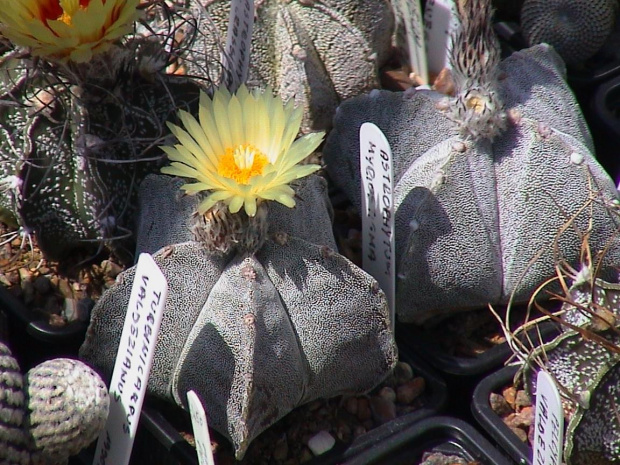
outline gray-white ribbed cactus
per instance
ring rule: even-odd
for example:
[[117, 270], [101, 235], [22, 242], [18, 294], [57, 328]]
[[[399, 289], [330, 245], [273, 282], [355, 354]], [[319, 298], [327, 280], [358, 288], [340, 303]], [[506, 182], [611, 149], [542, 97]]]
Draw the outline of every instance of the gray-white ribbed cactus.
[[589, 274], [582, 274], [573, 282], [562, 308], [561, 320], [573, 327], [563, 326], [563, 333], [550, 342], [532, 350], [523, 369], [526, 388], [535, 393], [536, 375], [540, 366], [553, 376], [562, 388], [564, 412], [567, 423], [564, 446], [564, 459], [567, 465], [583, 465], [615, 463], [620, 460], [620, 418], [618, 414], [620, 406], [620, 393], [618, 389], [620, 381], [620, 335], [618, 331], [620, 319], [620, 285], [591, 278]]
[[545, 43], [551, 44], [567, 64], [579, 64], [594, 55], [604, 44], [613, 30], [619, 3], [615, 0], [524, 0], [521, 12], [521, 24], [524, 36], [530, 45]]
[[95, 440], [104, 426], [108, 416], [109, 398], [105, 384], [96, 372], [80, 361], [68, 359], [55, 359], [44, 362], [32, 368], [24, 377], [17, 362], [6, 345], [0, 341], [0, 463], [4, 465], [60, 465], [66, 463], [69, 457], [76, 454]]
[[[381, 381], [391, 370], [397, 358], [385, 296], [371, 277], [334, 251], [330, 212], [324, 179], [313, 175], [302, 180], [296, 190], [298, 202], [294, 210], [273, 202], [268, 205], [268, 238], [255, 254], [234, 250], [225, 253], [209, 250], [204, 242], [196, 242], [192, 232], [198, 201], [194, 196], [181, 196], [180, 179], [162, 176], [147, 176], [140, 189], [140, 218], [138, 252], [151, 252], [168, 280], [169, 292], [149, 383], [149, 392], [187, 406], [186, 393], [193, 388], [202, 398], [212, 427], [232, 440], [238, 457], [242, 457], [252, 439], [295, 407], [317, 398], [368, 391]], [[111, 374], [135, 271], [131, 268], [119, 276], [117, 284], [105, 293], [94, 308], [87, 339], [79, 352], [81, 357]]]
[[[463, 29], [454, 40], [451, 57], [456, 94], [453, 98], [426, 90], [397, 93], [378, 91], [346, 101], [339, 108], [323, 153], [330, 176], [359, 209], [360, 205], [359, 128], [367, 120], [381, 127], [393, 149], [395, 190], [397, 271], [396, 307], [400, 320], [421, 323], [436, 315], [507, 301], [512, 296], [518, 301], [526, 301], [539, 284], [554, 274], [554, 252], [574, 265], [579, 261], [581, 234], [591, 230], [591, 243], [597, 248], [614, 235], [619, 223], [607, 208], [619, 197], [613, 182], [595, 159], [592, 139], [573, 95], [564, 80], [564, 64], [551, 48], [543, 44], [515, 53], [499, 64], [499, 49], [491, 28], [489, 3], [482, 0], [459, 2]], [[619, 263], [620, 248], [614, 238], [605, 265]], [[556, 236], [568, 222], [572, 224], [554, 251], [551, 246]]]
[[[343, 100], [370, 90], [379, 86], [378, 70], [389, 58], [394, 20], [389, 0], [294, 0], [290, 1], [270, 0], [254, 0], [256, 10], [248, 82], [249, 86], [272, 87], [285, 99], [294, 99], [296, 105], [304, 108], [303, 132], [330, 127], [335, 108]], [[230, 2], [222, 0], [199, 0], [213, 20], [221, 37], [225, 37], [228, 25]], [[210, 41], [206, 57], [219, 57], [219, 50], [213, 48], [214, 41]]]

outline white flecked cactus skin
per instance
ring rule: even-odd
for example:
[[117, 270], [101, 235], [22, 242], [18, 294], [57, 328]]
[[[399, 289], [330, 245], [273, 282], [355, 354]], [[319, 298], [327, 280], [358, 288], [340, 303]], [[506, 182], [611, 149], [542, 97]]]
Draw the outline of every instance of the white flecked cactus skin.
[[6, 345], [0, 342], [0, 465], [60, 465], [67, 462], [69, 457], [76, 454], [95, 440], [104, 426], [108, 416], [109, 398], [106, 386], [99, 375], [81, 361], [69, 359], [55, 359], [44, 362], [31, 369], [24, 377], [17, 362]]
[[[191, 218], [200, 199], [179, 195], [180, 179], [163, 176], [148, 176], [141, 186], [139, 252], [150, 252], [168, 280], [169, 291], [148, 388], [151, 394], [170, 399], [186, 408], [186, 391], [194, 389], [205, 403], [211, 426], [232, 440], [238, 459], [243, 456], [253, 438], [297, 406], [317, 398], [369, 391], [393, 369], [397, 356], [386, 299], [374, 279], [334, 251], [334, 239], [331, 233], [331, 218], [324, 179], [313, 175], [299, 181], [296, 187], [297, 206], [293, 209], [270, 204], [268, 213], [269, 237], [255, 254], [210, 252], [203, 244], [192, 240]], [[94, 308], [90, 328], [79, 355], [109, 374], [112, 370], [134, 273], [132, 268], [120, 275], [116, 285], [105, 293]]]
[[[397, 315], [402, 321], [421, 323], [436, 315], [483, 306], [489, 303], [506, 303], [513, 294], [516, 301], [525, 301], [541, 282], [554, 275], [554, 254], [558, 253], [570, 263], [578, 263], [581, 237], [577, 232], [585, 233], [592, 218], [592, 244], [598, 250], [616, 232], [617, 222], [604, 205], [617, 200], [618, 196], [614, 183], [594, 158], [592, 140], [577, 103], [565, 80], [565, 67], [558, 55], [547, 45], [539, 45], [513, 54], [498, 65], [496, 72], [488, 69], [478, 75], [456, 74], [457, 96], [453, 99], [432, 91], [410, 91], [403, 93], [378, 91], [346, 101], [339, 108], [323, 152], [329, 174], [356, 206], [360, 208], [359, 128], [366, 120], [377, 124], [385, 134], [393, 150], [395, 191], [397, 270]], [[504, 107], [492, 109], [495, 119], [471, 119], [471, 114], [459, 119], [459, 111], [477, 111], [478, 100], [485, 101], [492, 107], [498, 98]], [[475, 58], [494, 51], [493, 46], [481, 51], [456, 42], [453, 53]], [[551, 246], [558, 232], [571, 221], [573, 234], [564, 234], [555, 252]], [[606, 264], [618, 262], [618, 245], [613, 243]], [[483, 99], [471, 99], [471, 89], [482, 93]], [[593, 197], [598, 197], [586, 211], [580, 211]], [[475, 63], [468, 65], [471, 72], [478, 72]]]
[[[574, 327], [563, 327], [563, 332], [552, 341], [533, 350], [523, 370], [525, 386], [533, 393], [538, 370], [533, 368], [542, 364], [562, 388], [561, 393], [570, 393], [571, 397], [563, 397], [563, 405], [568, 420], [565, 433], [564, 458], [567, 465], [583, 465], [617, 463], [620, 459], [620, 425], [617, 407], [620, 403], [620, 395], [617, 388], [620, 381], [620, 354], [617, 349], [620, 343], [617, 327], [620, 316], [620, 286], [597, 279], [594, 286], [590, 281], [573, 284], [569, 290], [569, 302], [563, 305], [562, 319]], [[593, 316], [588, 312], [596, 313], [600, 318]]]
[[[389, 59], [394, 20], [389, 0], [294, 0], [290, 1], [272, 0], [255, 0], [256, 13], [253, 34], [248, 85], [262, 87], [270, 86], [285, 100], [294, 99], [295, 105], [304, 108], [303, 132], [330, 127], [333, 114], [337, 106], [341, 101], [379, 86], [378, 69]], [[200, 0], [217, 27], [220, 37], [225, 37], [229, 20], [230, 2], [221, 0]], [[203, 56], [210, 57], [220, 57], [219, 50], [212, 48], [215, 40], [206, 44], [211, 47]]]

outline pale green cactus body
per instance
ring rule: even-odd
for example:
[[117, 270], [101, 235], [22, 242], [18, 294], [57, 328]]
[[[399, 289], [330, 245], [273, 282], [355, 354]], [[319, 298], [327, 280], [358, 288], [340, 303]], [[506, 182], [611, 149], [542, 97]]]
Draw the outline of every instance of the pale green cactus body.
[[[564, 80], [565, 68], [556, 53], [548, 46], [540, 45], [514, 54], [499, 65], [496, 85], [490, 94], [500, 97], [505, 107], [495, 110], [498, 120], [506, 126], [494, 136], [483, 137], [491, 128], [485, 118], [473, 133], [469, 125], [479, 124], [472, 120], [460, 120], [453, 107], [459, 102], [431, 91], [412, 91], [401, 93], [378, 91], [349, 100], [340, 106], [335, 117], [335, 126], [326, 143], [324, 154], [329, 174], [359, 209], [360, 201], [359, 148], [359, 128], [366, 120], [375, 123], [383, 130], [393, 150], [395, 191], [397, 270], [397, 312], [401, 320], [420, 323], [436, 315], [456, 310], [484, 306], [488, 303], [506, 303], [513, 294], [517, 301], [525, 301], [542, 281], [554, 276], [555, 252], [574, 265], [578, 263], [581, 238], [575, 231], [587, 232], [592, 218], [592, 247], [598, 247], [614, 236], [618, 222], [607, 208], [618, 196], [614, 183], [594, 158], [592, 141], [578, 106]], [[554, 251], [552, 245], [562, 228], [572, 220], [573, 226], [558, 242], [559, 249]], [[618, 263], [618, 247], [613, 243], [606, 263]], [[596, 196], [591, 209], [579, 210]], [[466, 86], [457, 95], [468, 96]]]
[[[248, 85], [262, 87], [270, 86], [285, 100], [294, 99], [295, 105], [304, 108], [303, 132], [331, 127], [331, 119], [336, 107], [341, 101], [379, 86], [378, 70], [389, 58], [394, 20], [389, 0], [325, 0], [321, 1], [309, 0], [255, 0], [256, 11], [252, 44]], [[225, 38], [228, 25], [230, 2], [219, 0], [200, 0], [213, 20], [221, 39]], [[203, 56], [219, 60], [220, 54], [218, 49], [212, 46]], [[212, 64], [203, 68], [214, 68]]]
[[82, 362], [70, 359], [54, 359], [39, 364], [23, 376], [17, 362], [6, 345], [0, 342], [0, 463], [10, 465], [59, 465], [67, 463], [69, 457], [76, 454], [95, 440], [104, 426], [108, 416], [109, 398], [105, 384], [96, 372]]
[[[212, 427], [232, 440], [238, 457], [242, 457], [251, 441], [261, 432], [297, 406], [315, 399], [347, 393], [361, 393], [373, 389], [391, 370], [398, 359], [386, 299], [374, 279], [334, 251], [325, 180], [313, 175], [298, 181], [296, 206], [293, 210], [270, 202], [268, 214], [269, 236], [255, 254], [245, 251], [217, 252], [193, 240], [192, 224], [199, 197], [179, 195], [180, 179], [149, 175], [141, 186], [139, 252], [150, 252], [168, 280], [169, 292], [148, 387], [149, 393], [175, 401], [186, 408], [186, 392], [193, 388], [203, 399]], [[119, 342], [135, 269], [131, 268], [119, 276], [117, 284], [105, 293], [94, 308], [87, 339], [80, 350], [80, 356], [110, 375]]]

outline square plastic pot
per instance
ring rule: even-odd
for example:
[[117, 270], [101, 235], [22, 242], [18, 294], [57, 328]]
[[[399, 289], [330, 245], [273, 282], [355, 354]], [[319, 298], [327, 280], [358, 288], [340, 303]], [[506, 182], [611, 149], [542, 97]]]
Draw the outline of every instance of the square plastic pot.
[[347, 465], [402, 465], [420, 463], [425, 452], [438, 452], [448, 455], [456, 455], [470, 462], [482, 465], [506, 465], [514, 463], [500, 452], [471, 425], [460, 419], [444, 416], [432, 416], [412, 424], [372, 447], [362, 452], [343, 463]]
[[503, 421], [492, 409], [489, 400], [490, 394], [512, 383], [514, 376], [518, 370], [518, 366], [507, 366], [488, 376], [481, 381], [474, 390], [471, 406], [472, 413], [475, 419], [494, 441], [499, 446], [517, 463], [525, 465], [531, 463], [532, 449], [526, 444], [521, 441], [518, 437]]

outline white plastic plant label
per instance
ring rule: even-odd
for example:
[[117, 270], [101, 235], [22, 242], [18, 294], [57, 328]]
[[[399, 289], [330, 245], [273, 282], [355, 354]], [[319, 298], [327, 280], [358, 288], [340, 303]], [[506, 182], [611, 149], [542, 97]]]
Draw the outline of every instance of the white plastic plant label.
[[449, 68], [449, 51], [451, 44], [451, 37], [456, 31], [460, 24], [456, 5], [454, 0], [428, 0], [426, 4], [424, 15], [425, 37], [426, 52], [428, 67], [428, 71], [431, 76], [436, 76], [445, 68]]
[[246, 82], [248, 73], [251, 48], [251, 42], [254, 19], [254, 0], [231, 0], [231, 7], [226, 42], [222, 59], [224, 71], [224, 82], [227, 88], [231, 92], [236, 91], [240, 85]]
[[109, 389], [110, 399], [110, 410], [105, 429], [99, 435], [93, 465], [128, 465], [144, 399], [158, 333], [160, 326], [168, 290], [167, 281], [151, 255], [144, 253], [139, 256], [118, 351]]
[[405, 40], [409, 58], [409, 63], [413, 72], [415, 72], [422, 84], [429, 84], [427, 59], [424, 32], [424, 28], [420, 0], [394, 0], [397, 13], [401, 18], [405, 31]]
[[215, 465], [215, 463], [211, 447], [211, 443], [206, 414], [201, 401], [195, 391], [191, 390], [187, 394], [188, 403], [198, 458], [199, 464], [202, 465]]
[[376, 125], [366, 122], [360, 127], [360, 167], [362, 183], [362, 237], [363, 269], [375, 278], [385, 293], [390, 307], [392, 321], [394, 325], [395, 311], [395, 270], [394, 225], [393, 180], [393, 165], [391, 149], [387, 140], [382, 132]]
[[557, 387], [552, 377], [543, 370], [539, 370], [537, 377], [535, 415], [535, 432], [533, 450], [533, 465], [559, 465], [562, 463], [563, 427], [564, 418], [561, 400]]

